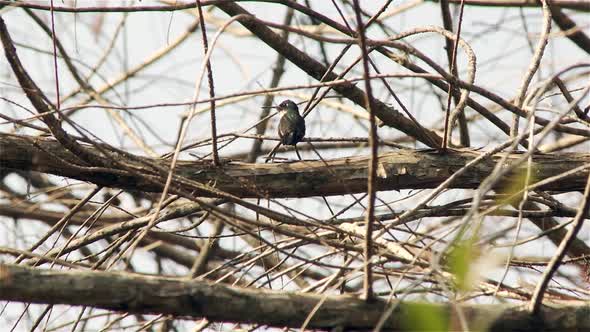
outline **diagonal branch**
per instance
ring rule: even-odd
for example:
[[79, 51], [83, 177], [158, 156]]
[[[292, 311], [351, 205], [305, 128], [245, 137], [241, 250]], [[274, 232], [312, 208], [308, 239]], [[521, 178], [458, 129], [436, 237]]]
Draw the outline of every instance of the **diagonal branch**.
[[[264, 24], [253, 17], [242, 16], [238, 21], [260, 39], [316, 80], [322, 80], [327, 70], [325, 66], [305, 53], [301, 51], [286, 41]], [[431, 130], [418, 126], [399, 112], [391, 107], [380, 101], [375, 99], [373, 113], [386, 125], [397, 129], [413, 137], [427, 145], [432, 146], [434, 141], [439, 145], [442, 139]], [[334, 90], [363, 108], [365, 106], [366, 94], [360, 89], [351, 83], [335, 86]], [[230, 16], [235, 16], [241, 14], [252, 15], [235, 3], [231, 2], [223, 2], [216, 5]], [[329, 73], [323, 80], [328, 81], [337, 79], [338, 75], [334, 73]]]

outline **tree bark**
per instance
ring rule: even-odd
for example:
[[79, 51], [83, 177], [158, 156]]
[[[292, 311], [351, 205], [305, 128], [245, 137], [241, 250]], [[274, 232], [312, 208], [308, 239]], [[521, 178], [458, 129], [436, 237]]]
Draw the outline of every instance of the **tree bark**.
[[[212, 166], [210, 162], [188, 161], [179, 162], [175, 173], [203, 184], [214, 184], [216, 188], [239, 197], [271, 197], [276, 198], [342, 195], [353, 193], [366, 192], [368, 156], [353, 156], [322, 161], [302, 161], [287, 163], [256, 164], [226, 161], [219, 167]], [[84, 167], [77, 165], [78, 159], [56, 141], [34, 137], [0, 134], [0, 169], [28, 170], [53, 174], [109, 187], [156, 192], [161, 191], [161, 186], [146, 181], [142, 176], [112, 168]], [[420, 151], [401, 150], [380, 154], [378, 162], [378, 175], [376, 186], [378, 191], [434, 188], [479, 155], [479, 152], [470, 150], [450, 151], [444, 155], [432, 150]], [[538, 154], [534, 156], [533, 170], [534, 180], [539, 181], [562, 174], [575, 168], [589, 166], [583, 170], [542, 185], [537, 189], [563, 192], [583, 190], [590, 165], [590, 154], [576, 153]], [[450, 184], [449, 188], [475, 189], [491, 171], [500, 158], [499, 154], [481, 161]], [[138, 157], [149, 162], [167, 166], [167, 160]], [[507, 166], [520, 156], [516, 153], [509, 156]], [[123, 158], [113, 153], [106, 158]], [[84, 146], [85, 149], [96, 150], [93, 146]], [[504, 181], [513, 181], [510, 176]], [[202, 196], [211, 196], [208, 192]]]
[[462, 306], [455, 308], [445, 305], [410, 302], [400, 303], [396, 301], [389, 303], [377, 299], [370, 303], [351, 296], [321, 295], [233, 287], [204, 281], [175, 278], [156, 277], [126, 273], [83, 271], [57, 271], [28, 268], [14, 265], [0, 265], [0, 300], [36, 303], [86, 306], [135, 314], [159, 314], [197, 318], [206, 318], [211, 321], [220, 322], [251, 323], [270, 326], [300, 328], [311, 315], [306, 328], [326, 330], [336, 328], [363, 330], [373, 328], [389, 306], [397, 306], [385, 323], [384, 330], [416, 330], [424, 327], [415, 321], [415, 309], [449, 318], [447, 324], [451, 331], [459, 327], [454, 320], [455, 310], [462, 310], [471, 328], [489, 326], [491, 331], [518, 331], [590, 329], [590, 304], [571, 306], [545, 307], [534, 320], [524, 309], [513, 306], [495, 305]]

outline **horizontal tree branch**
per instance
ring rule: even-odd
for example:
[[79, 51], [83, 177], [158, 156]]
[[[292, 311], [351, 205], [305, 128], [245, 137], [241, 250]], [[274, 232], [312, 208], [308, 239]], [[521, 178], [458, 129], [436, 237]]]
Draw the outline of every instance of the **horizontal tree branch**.
[[[158, 12], [179, 11], [196, 8], [195, 2], [188, 2], [171, 5], [154, 5], [142, 6], [138, 5], [122, 6], [53, 6], [54, 12], [83, 13], [110, 12]], [[540, 7], [542, 3], [538, 0], [465, 0], [465, 4], [469, 5], [489, 7]], [[20, 7], [38, 10], [48, 11], [52, 11], [52, 6], [42, 4], [32, 1], [23, 1], [15, 2], [11, 0], [0, 0], [0, 5], [5, 6]], [[590, 5], [587, 0], [552, 0], [551, 3], [556, 6], [563, 8], [586, 11], [590, 11]], [[202, 0], [202, 6], [215, 5], [229, 0]], [[275, 2], [278, 0], [261, 0], [257, 1], [251, 0], [231, 0], [237, 2]], [[462, 0], [448, 0], [452, 3], [458, 3]], [[439, 0], [426, 0], [433, 2], [439, 2]]]
[[[256, 164], [228, 161], [216, 168], [208, 161], [181, 161], [174, 173], [200, 183], [213, 185], [218, 189], [240, 197], [272, 197], [276, 198], [324, 196], [366, 192], [368, 156], [354, 156], [323, 161], [302, 161], [287, 163]], [[113, 168], [101, 167], [83, 167], [76, 165], [79, 160], [56, 141], [35, 137], [0, 134], [0, 169], [29, 170], [57, 175], [105, 186], [133, 190], [157, 192], [161, 190], [160, 186], [147, 181], [141, 176]], [[378, 161], [378, 177], [376, 185], [378, 191], [409, 189], [421, 189], [434, 188], [479, 155], [479, 152], [470, 150], [453, 151], [443, 154], [433, 151], [400, 150], [381, 154]], [[538, 181], [563, 174], [576, 168], [584, 168], [580, 171], [541, 185], [538, 189], [565, 192], [582, 190], [590, 167], [590, 154], [576, 153], [561, 154], [538, 154], [533, 157], [533, 178]], [[484, 160], [460, 176], [449, 188], [476, 189], [500, 159], [500, 155]], [[145, 158], [146, 162], [159, 164], [166, 168], [169, 161], [142, 157], [137, 158]], [[507, 161], [507, 166], [520, 155], [511, 153]], [[112, 153], [104, 158], [122, 158]], [[83, 146], [89, 150], [96, 150], [91, 146]], [[204, 192], [203, 196], [212, 195]]]
[[[337, 328], [361, 330], [372, 329], [389, 306], [397, 306], [383, 326], [385, 330], [416, 330], [422, 327], [415, 322], [416, 309], [421, 312], [438, 313], [442, 317], [450, 317], [449, 330], [460, 328], [454, 318], [457, 309], [444, 304], [386, 302], [378, 299], [370, 303], [354, 297], [296, 293], [234, 287], [197, 280], [148, 276], [126, 273], [83, 271], [58, 271], [22, 267], [15, 265], [0, 265], [0, 301], [17, 301], [29, 303], [60, 304], [91, 307], [137, 314], [159, 314], [197, 318], [206, 318], [211, 321], [222, 322], [249, 323], [277, 327], [288, 327], [299, 328], [312, 315], [306, 327], [310, 329], [330, 329]], [[590, 316], [586, 314], [590, 308], [590, 304], [581, 302], [581, 304], [543, 309], [538, 316], [533, 318], [522, 308], [498, 305], [472, 305], [460, 306], [470, 326], [479, 328], [491, 324], [490, 331], [518, 331], [590, 329]]]
[[[489, 7], [541, 7], [543, 3], [539, 0], [463, 0], [466, 5]], [[590, 3], [586, 0], [552, 0], [551, 5], [553, 6], [570, 9], [585, 11], [590, 11]], [[462, 2], [462, 0], [449, 0], [447, 2], [458, 4]], [[427, 1], [438, 2], [441, 0], [428, 0]]]

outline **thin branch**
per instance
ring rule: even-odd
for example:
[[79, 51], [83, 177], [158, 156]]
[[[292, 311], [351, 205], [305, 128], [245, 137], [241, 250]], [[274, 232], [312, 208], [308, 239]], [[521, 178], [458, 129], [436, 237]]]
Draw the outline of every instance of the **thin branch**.
[[[32, 79], [22, 64], [19, 58], [4, 21], [0, 16], [0, 36], [6, 57], [22, 89], [37, 112], [43, 114], [42, 119], [49, 128], [54, 137], [67, 149], [84, 161], [92, 165], [103, 165], [104, 161], [100, 154], [86, 150], [75, 141], [66, 131], [62, 129], [59, 121], [49, 112], [56, 109], [41, 90]], [[78, 160], [76, 164], [81, 163]]]
[[358, 0], [353, 0], [355, 12], [359, 44], [362, 54], [365, 89], [365, 109], [370, 113], [369, 142], [371, 155], [369, 160], [368, 167], [367, 187], [368, 197], [366, 216], [364, 251], [363, 250], [364, 261], [363, 298], [368, 302], [373, 299], [372, 261], [373, 250], [372, 237], [375, 208], [378, 151], [376, 119], [374, 110], [375, 108], [371, 85], [369, 78], [370, 72], [364, 25], [362, 21], [360, 5]]
[[[459, 79], [456, 60], [458, 47], [460, 38], [463, 19], [464, 3], [462, 0], [460, 7], [459, 19], [457, 26], [457, 32], [455, 41], [451, 45], [451, 39], [445, 38], [447, 58], [449, 63], [449, 72], [455, 77]], [[449, 81], [447, 95], [447, 103], [445, 113], [444, 129], [443, 138], [442, 150], [446, 151], [448, 142], [452, 136], [452, 131], [453, 123], [448, 123], [455, 121], [450, 120], [451, 110], [451, 101], [454, 96], [456, 106], [460, 101], [460, 97], [457, 97], [456, 88], [452, 82]], [[441, 0], [441, 6], [444, 28], [451, 33], [453, 32], [453, 26], [448, 1], [446, 0]], [[464, 112], [461, 112], [458, 116], [462, 123], [461, 128], [461, 144], [464, 146], [469, 146], [469, 139]]]
[[50, 3], [51, 9], [50, 13], [51, 19], [51, 26], [52, 36], [53, 50], [54, 72], [56, 92], [56, 109], [59, 111], [61, 108], [60, 93], [59, 77], [57, 59], [57, 52], [56, 41], [57, 37], [55, 33], [55, 23], [54, 4], [53, 0], [51, 0]]
[[[219, 166], [220, 164], [217, 148], [217, 130], [216, 115], [214, 82], [213, 78], [213, 74], [210, 57], [205, 58], [206, 64], [208, 79], [210, 102], [211, 135], [212, 137], [212, 149], [213, 161], [214, 165]], [[201, 4], [201, 0], [196, 0], [202, 36], [203, 49], [205, 56], [207, 56], [208, 50], [208, 45], [206, 29], [205, 23], [205, 19], [203, 13]]]
[[[74, 7], [58, 6], [54, 7], [54, 12], [82, 13], [125, 12], [159, 12], [182, 11], [189, 9], [195, 8], [197, 4], [190, 3], [184, 3], [172, 5], [152, 6], [100, 6]], [[490, 7], [540, 7], [540, 1], [536, 0], [465, 0], [466, 5]], [[563, 8], [590, 12], [590, 4], [583, 0], [552, 0], [552, 3], [557, 6]], [[22, 7], [39, 10], [50, 11], [51, 7], [47, 5], [42, 5], [35, 2], [15, 2], [11, 0], [0, 0], [0, 5], [15, 7]], [[210, 0], [201, 2], [203, 6], [214, 5], [228, 1], [229, 0]], [[277, 2], [284, 3], [287, 1], [275, 0], [260, 0], [260, 2]], [[459, 3], [463, 0], [447, 0], [452, 3]], [[242, 1], [244, 2], [252, 0], [233, 0], [236, 2]], [[430, 2], [440, 0], [425, 0]]]
[[[538, 42], [530, 64], [523, 78], [517, 93], [514, 104], [519, 108], [522, 108], [525, 102], [525, 99], [530, 82], [538, 69], [542, 58], [544, 54], [544, 51], [549, 39], [549, 35], [551, 28], [551, 13], [547, 1], [549, 0], [539, 0], [542, 2], [543, 16], [543, 21], [542, 32]], [[511, 137], [515, 137], [518, 133], [520, 116], [514, 113], [513, 117], [513, 121], [511, 129]]]
[[535, 289], [533, 296], [529, 304], [528, 308], [534, 316], [539, 313], [545, 291], [551, 279], [557, 270], [566, 254], [569, 247], [577, 238], [577, 235], [583, 225], [586, 218], [590, 212], [590, 174], [589, 174], [581, 203], [578, 209], [577, 215], [575, 216], [571, 227], [558, 247], [554, 256], [553, 256]]
[[[271, 30], [266, 22], [262, 23], [237, 4], [232, 2], [224, 2], [217, 5], [219, 8], [231, 16], [239, 15], [243, 15], [238, 21], [259, 38], [278, 52], [284, 55], [287, 59], [317, 80], [321, 80], [328, 69], [316, 60], [284, 40], [277, 34]], [[374, 109], [375, 115], [386, 124], [416, 138], [429, 146], [433, 140], [437, 142], [441, 140], [437, 134], [425, 128], [417, 128], [416, 124], [405, 117], [393, 108], [378, 100], [374, 99]], [[366, 94], [361, 90], [352, 84], [344, 84], [334, 87], [334, 90], [341, 94], [355, 103], [362, 106], [365, 106]], [[337, 74], [331, 73], [325, 79], [329, 81], [333, 80], [337, 78]], [[427, 132], [428, 138], [423, 134]], [[302, 8], [309, 10], [306, 6]]]
[[[274, 95], [270, 94], [267, 94], [263, 103], [262, 112], [259, 118], [262, 122], [258, 123], [256, 127], [256, 133], [261, 135], [265, 133], [268, 125], [268, 117], [270, 112]], [[277, 88], [282, 77], [285, 71], [285, 58], [282, 54], [278, 54], [274, 65], [273, 72], [269, 88], [272, 89]], [[254, 163], [261, 152], [263, 140], [255, 140], [253, 145], [246, 159], [246, 162]], [[294, 11], [289, 8], [286, 13], [283, 22], [284, 25], [290, 25], [294, 15]], [[289, 31], [285, 30], [282, 34], [282, 37], [288, 41]]]

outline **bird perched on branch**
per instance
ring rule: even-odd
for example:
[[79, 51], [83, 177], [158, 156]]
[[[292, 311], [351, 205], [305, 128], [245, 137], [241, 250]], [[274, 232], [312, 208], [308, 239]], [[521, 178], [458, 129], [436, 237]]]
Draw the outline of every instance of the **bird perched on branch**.
[[295, 146], [299, 142], [302, 140], [305, 135], [306, 126], [304, 118], [299, 113], [298, 106], [292, 101], [287, 99], [280, 103], [277, 108], [282, 115], [279, 123], [278, 132], [282, 144]]

